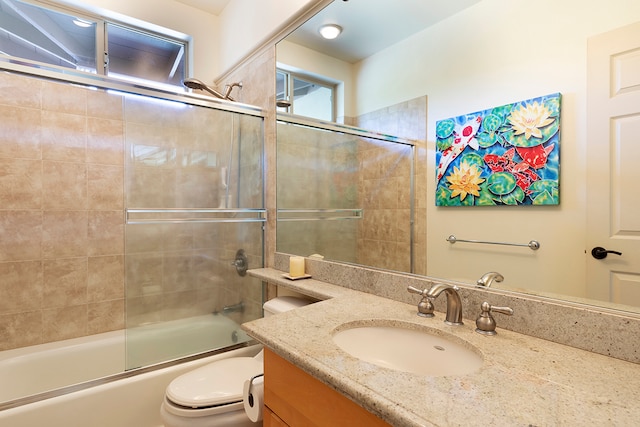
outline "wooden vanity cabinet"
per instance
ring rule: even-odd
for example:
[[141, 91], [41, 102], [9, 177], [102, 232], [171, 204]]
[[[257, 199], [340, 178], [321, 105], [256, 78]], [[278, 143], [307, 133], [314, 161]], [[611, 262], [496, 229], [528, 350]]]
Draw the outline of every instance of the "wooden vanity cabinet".
[[342, 426], [355, 427], [390, 427], [390, 425], [376, 416], [271, 351], [265, 347], [264, 356], [264, 400], [263, 427], [300, 427], [325, 426], [338, 427]]

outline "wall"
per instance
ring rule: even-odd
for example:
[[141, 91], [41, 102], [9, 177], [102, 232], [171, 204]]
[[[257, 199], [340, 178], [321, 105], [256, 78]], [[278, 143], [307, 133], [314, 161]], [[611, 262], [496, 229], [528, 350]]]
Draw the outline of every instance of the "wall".
[[221, 41], [221, 52], [219, 60], [223, 70], [227, 70], [237, 63], [247, 55], [255, 50], [284, 28], [292, 17], [319, 2], [321, 0], [231, 0], [220, 15], [221, 33], [224, 37]]
[[0, 120], [3, 131], [0, 135], [0, 310], [0, 350], [120, 329], [124, 326], [124, 202], [123, 198], [124, 168], [123, 160], [124, 140], [122, 96], [19, 76], [3, 72], [0, 76], [2, 91]]
[[[365, 168], [361, 182], [363, 187], [359, 193], [366, 195], [361, 205], [365, 210], [365, 219], [358, 242], [359, 264], [419, 274], [427, 274], [426, 231], [426, 193], [424, 184], [427, 178], [426, 149], [427, 97], [422, 96], [361, 115], [356, 120], [356, 125], [361, 128], [411, 140], [414, 144], [414, 157], [412, 166], [402, 159], [395, 163], [383, 162], [381, 167], [378, 161], [371, 163], [361, 162], [361, 167]], [[410, 232], [399, 225], [408, 224], [410, 191], [410, 169], [413, 165], [414, 190], [413, 254], [413, 270], [411, 270], [411, 255], [409, 250]], [[378, 190], [372, 194], [370, 190], [374, 188]]]
[[[500, 271], [506, 278], [503, 285], [510, 288], [525, 288], [552, 294], [562, 283], [562, 293], [585, 297], [586, 163], [586, 38], [640, 19], [640, 3], [626, 0], [610, 2], [572, 0], [558, 3], [550, 0], [538, 2], [533, 9], [528, 1], [484, 0], [472, 7], [358, 64], [357, 77], [359, 84], [357, 106], [359, 112], [363, 113], [424, 94], [429, 95], [428, 140], [428, 170], [435, 170], [435, 124], [438, 120], [555, 92], [562, 92], [560, 205], [555, 207], [464, 209], [434, 207], [434, 180], [429, 176], [424, 184], [427, 189], [427, 250], [429, 275], [471, 282], [490, 270]], [[540, 251], [499, 247], [451, 245], [444, 240], [451, 233], [459, 238], [526, 243], [533, 238], [541, 242]]]
[[[246, 311], [232, 315], [238, 322], [262, 316], [262, 288], [257, 280], [238, 276], [231, 263], [238, 249], [245, 249], [251, 267], [262, 266], [262, 223], [204, 223], [127, 225], [125, 258], [125, 208], [220, 208], [222, 166], [231, 168], [230, 190], [234, 197], [233, 207], [263, 207], [262, 120], [258, 117], [239, 118], [237, 114], [97, 90], [2, 72], [0, 78], [3, 133], [0, 139], [0, 350], [9, 349], [110, 331], [148, 322], [169, 320], [222, 310], [223, 306], [244, 302]], [[241, 160], [242, 189], [238, 190], [238, 160]], [[129, 163], [125, 177], [125, 152]]]

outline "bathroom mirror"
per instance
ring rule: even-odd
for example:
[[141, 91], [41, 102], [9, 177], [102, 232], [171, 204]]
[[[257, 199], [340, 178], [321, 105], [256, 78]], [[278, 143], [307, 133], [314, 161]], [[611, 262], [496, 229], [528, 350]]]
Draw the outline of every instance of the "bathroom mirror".
[[[425, 115], [410, 118], [426, 121], [426, 138], [417, 148], [415, 173], [416, 203], [416, 236], [426, 236], [426, 242], [415, 241], [413, 273], [474, 284], [483, 274], [494, 270], [505, 276], [502, 282], [493, 281], [492, 287], [639, 313], [640, 309], [640, 274], [634, 269], [640, 262], [634, 245], [640, 229], [633, 213], [638, 206], [624, 198], [625, 189], [609, 194], [608, 178], [602, 164], [614, 166], [619, 182], [632, 182], [640, 178], [633, 166], [633, 153], [607, 161], [594, 140], [610, 118], [603, 118], [598, 106], [608, 99], [609, 82], [601, 83], [601, 63], [613, 64], [620, 79], [613, 89], [629, 98], [637, 86], [639, 42], [611, 63], [604, 55], [611, 41], [640, 39], [627, 33], [640, 18], [640, 5], [622, 0], [607, 2], [572, 0], [560, 3], [549, 0], [539, 1], [534, 11], [525, 0], [472, 0], [456, 3], [453, 9], [447, 1], [350, 0], [333, 2], [277, 44], [277, 66], [330, 78], [339, 83], [339, 122], [392, 108], [423, 96], [429, 100]], [[554, 93], [561, 93], [559, 204], [542, 206], [435, 207], [436, 122]], [[317, 38], [318, 27], [329, 22], [343, 27], [342, 34], [330, 43]], [[638, 126], [632, 118], [615, 123], [622, 137]], [[591, 253], [597, 246], [611, 251], [605, 259], [598, 259]], [[386, 41], [386, 37], [396, 34], [395, 22], [406, 32]], [[388, 130], [371, 123], [367, 128], [381, 133]], [[529, 249], [531, 240], [540, 244], [537, 250]], [[416, 23], [421, 16], [429, 16], [428, 22]], [[363, 244], [357, 250], [365, 251], [374, 246]], [[349, 45], [358, 47], [360, 53], [352, 54]], [[611, 214], [613, 226], [605, 221]]]

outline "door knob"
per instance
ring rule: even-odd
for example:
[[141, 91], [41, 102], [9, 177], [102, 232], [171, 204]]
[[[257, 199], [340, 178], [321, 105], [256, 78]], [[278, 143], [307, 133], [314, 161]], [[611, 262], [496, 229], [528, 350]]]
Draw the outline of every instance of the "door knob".
[[602, 247], [594, 247], [591, 252], [592, 256], [596, 259], [602, 259], [606, 258], [608, 254], [615, 254], [620, 256], [622, 253], [618, 251], [608, 250]]

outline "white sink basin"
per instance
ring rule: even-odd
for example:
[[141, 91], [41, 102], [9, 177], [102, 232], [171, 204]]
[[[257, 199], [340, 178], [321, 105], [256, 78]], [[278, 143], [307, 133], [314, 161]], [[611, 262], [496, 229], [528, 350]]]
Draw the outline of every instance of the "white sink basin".
[[400, 326], [355, 326], [351, 327], [343, 325], [333, 336], [333, 341], [344, 351], [357, 358], [384, 368], [413, 373], [433, 376], [460, 375], [474, 372], [482, 366], [483, 360], [480, 352], [462, 340], [440, 333], [435, 330], [411, 329]]

